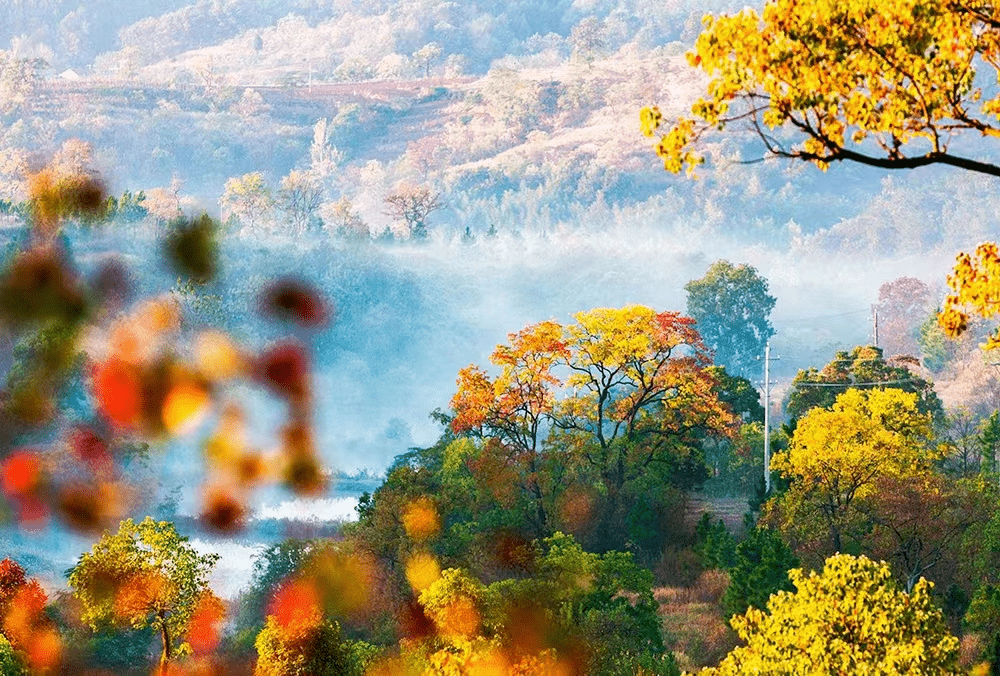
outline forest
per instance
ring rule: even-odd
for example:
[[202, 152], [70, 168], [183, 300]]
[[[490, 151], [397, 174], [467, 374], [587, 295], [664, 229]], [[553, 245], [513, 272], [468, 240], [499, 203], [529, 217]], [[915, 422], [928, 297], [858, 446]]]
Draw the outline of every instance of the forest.
[[770, 0], [757, 8], [669, 3], [652, 11], [629, 0], [495, 3], [376, 0], [158, 0], [153, 2], [16, 0], [0, 26], [0, 173], [0, 674], [359, 676], [1000, 673], [1000, 250], [994, 242], [1000, 125], [1000, 8], [981, 2]]

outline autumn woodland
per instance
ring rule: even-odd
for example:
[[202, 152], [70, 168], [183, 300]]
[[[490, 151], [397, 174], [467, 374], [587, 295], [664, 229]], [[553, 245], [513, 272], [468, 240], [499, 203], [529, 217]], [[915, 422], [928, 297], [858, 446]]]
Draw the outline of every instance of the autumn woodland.
[[0, 13], [0, 675], [309, 676], [599, 676], [707, 674], [1000, 674], [1000, 192], [1000, 8], [985, 0], [768, 0], [743, 7], [734, 2], [340, 0], [9, 0]]

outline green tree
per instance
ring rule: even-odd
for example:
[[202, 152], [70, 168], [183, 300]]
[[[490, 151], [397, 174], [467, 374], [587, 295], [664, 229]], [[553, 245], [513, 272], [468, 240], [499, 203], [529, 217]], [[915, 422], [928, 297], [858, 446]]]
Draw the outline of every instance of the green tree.
[[958, 674], [958, 640], [948, 633], [941, 611], [932, 603], [930, 583], [921, 579], [908, 594], [897, 589], [887, 564], [848, 555], [838, 555], [828, 558], [821, 573], [793, 569], [788, 573], [796, 592], [782, 591], [771, 597], [765, 611], [754, 608], [732, 619], [732, 625], [746, 645], [736, 648], [715, 668], [703, 669], [703, 676], [739, 675], [752, 673], [901, 675], [906, 674]]
[[89, 552], [83, 554], [69, 573], [69, 584], [82, 606], [81, 619], [95, 630], [107, 625], [130, 626], [134, 629], [152, 628], [160, 634], [162, 644], [161, 669], [165, 672], [167, 663], [177, 654], [197, 605], [207, 595], [212, 595], [207, 577], [220, 556], [213, 554], [199, 555], [169, 522], [157, 522], [147, 517], [137, 525], [130, 519], [122, 521], [116, 534], [105, 533]]
[[710, 367], [717, 379], [718, 397], [742, 423], [735, 436], [710, 435], [704, 438], [702, 442], [706, 461], [713, 474], [705, 485], [705, 490], [719, 494], [745, 496], [754, 494], [758, 483], [763, 482], [763, 429], [764, 409], [762, 405], [760, 392], [747, 379], [729, 374], [723, 366]]
[[561, 622], [561, 631], [584, 640], [590, 648], [586, 673], [617, 675], [640, 673], [663, 674], [676, 674], [676, 666], [664, 649], [657, 603], [652, 595], [653, 579], [650, 571], [636, 564], [630, 552], [610, 552], [600, 555], [584, 552], [571, 536], [557, 533], [543, 541], [545, 552], [538, 562], [538, 580], [550, 590], [542, 593], [557, 601], [555, 611]]
[[948, 340], [948, 336], [937, 320], [938, 310], [929, 314], [920, 326], [918, 333], [918, 342], [921, 353], [923, 365], [934, 374], [940, 374], [952, 361], [958, 353], [958, 343]]
[[799, 565], [799, 560], [788, 546], [774, 530], [764, 527], [756, 527], [749, 530], [745, 539], [736, 545], [734, 563], [729, 569], [730, 581], [722, 600], [723, 611], [728, 615], [743, 614], [750, 608], [764, 609], [770, 596], [780, 591], [792, 591], [793, 587], [787, 572]]
[[[403, 660], [417, 673], [441, 675], [472, 674], [495, 668], [498, 673], [529, 674], [557, 673], [569, 669], [569, 673], [620, 675], [642, 673], [673, 676], [679, 673], [669, 653], [664, 650], [658, 607], [652, 593], [653, 579], [651, 572], [637, 564], [630, 553], [612, 552], [602, 555], [585, 551], [573, 537], [559, 532], [543, 540], [522, 544], [526, 566], [515, 577], [503, 576], [488, 586], [466, 569], [450, 567], [438, 572], [417, 595], [421, 614], [429, 626], [403, 644]], [[402, 666], [390, 673], [411, 673]]]
[[977, 437], [977, 441], [980, 446], [980, 455], [984, 469], [996, 473], [998, 469], [1000, 446], [1000, 411], [994, 411], [989, 417], [981, 422]]
[[724, 259], [714, 262], [702, 278], [688, 282], [684, 287], [687, 293], [687, 313], [697, 321], [697, 328], [707, 346], [713, 351], [715, 362], [728, 368], [731, 372], [745, 376], [756, 375], [760, 372], [765, 344], [774, 333], [769, 317], [777, 300], [768, 294], [768, 282], [751, 265], [743, 264], [736, 266]]
[[800, 418], [812, 408], [829, 408], [841, 394], [849, 389], [866, 390], [891, 388], [917, 394], [918, 407], [921, 413], [930, 413], [937, 417], [943, 415], [943, 407], [931, 383], [925, 380], [901, 364], [886, 361], [880, 348], [872, 346], [859, 346], [849, 351], [838, 351], [830, 362], [821, 369], [811, 368], [799, 371], [794, 378], [786, 407], [787, 414], [793, 418]]
[[29, 676], [29, 671], [25, 666], [20, 656], [14, 649], [8, 639], [0, 633], [0, 674], [7, 676]]
[[323, 620], [314, 625], [309, 623], [282, 626], [274, 616], [269, 616], [265, 626], [258, 635], [255, 644], [258, 654], [254, 676], [364, 676], [366, 663], [372, 656], [371, 651], [364, 650], [364, 646], [356, 646], [342, 637], [340, 624], [330, 620]]
[[991, 674], [995, 674], [1000, 666], [997, 662], [996, 650], [1000, 641], [1000, 589], [993, 585], [988, 584], [980, 587], [973, 597], [964, 617], [964, 622], [968, 627], [984, 633], [988, 640], [987, 644], [992, 664]]
[[231, 640], [231, 645], [234, 651], [242, 653], [249, 652], [256, 637], [266, 624], [269, 604], [283, 582], [302, 569], [311, 553], [315, 552], [315, 543], [310, 540], [288, 539], [270, 546], [254, 556], [251, 582], [239, 598], [235, 615], [235, 633]]

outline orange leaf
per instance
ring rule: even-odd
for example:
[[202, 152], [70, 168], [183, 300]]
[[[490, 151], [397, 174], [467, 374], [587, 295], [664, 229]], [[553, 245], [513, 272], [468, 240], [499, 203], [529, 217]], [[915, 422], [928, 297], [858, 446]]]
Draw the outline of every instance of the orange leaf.
[[220, 638], [220, 625], [225, 618], [225, 610], [220, 600], [212, 594], [205, 594], [199, 599], [189, 624], [188, 641], [196, 654], [205, 654], [213, 652], [218, 645]]
[[269, 614], [274, 616], [279, 626], [288, 631], [293, 631], [318, 625], [322, 618], [320, 607], [320, 595], [314, 583], [307, 579], [297, 579], [283, 585], [276, 593], [269, 607]]
[[110, 422], [119, 427], [134, 427], [139, 420], [142, 410], [142, 394], [140, 378], [135, 369], [119, 359], [112, 357], [97, 366], [94, 373], [93, 386], [99, 409]]
[[39, 459], [35, 453], [28, 451], [21, 451], [13, 454], [3, 463], [2, 487], [5, 493], [11, 496], [20, 496], [30, 493], [36, 488], [40, 478], [41, 471]]

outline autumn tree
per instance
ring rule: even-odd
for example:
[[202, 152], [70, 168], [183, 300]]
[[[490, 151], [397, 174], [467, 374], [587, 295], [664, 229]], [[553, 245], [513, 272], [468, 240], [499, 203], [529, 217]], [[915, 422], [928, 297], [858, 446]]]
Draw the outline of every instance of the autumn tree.
[[355, 211], [354, 205], [348, 197], [342, 195], [337, 201], [324, 203], [321, 207], [321, 215], [327, 231], [345, 239], [356, 241], [370, 240], [371, 236], [368, 226], [360, 214]]
[[891, 388], [917, 394], [919, 411], [937, 416], [943, 415], [943, 408], [932, 384], [909, 369], [905, 360], [885, 360], [882, 349], [874, 346], [858, 346], [849, 351], [838, 351], [830, 362], [821, 369], [811, 368], [800, 370], [793, 380], [786, 407], [789, 417], [798, 418], [814, 407], [830, 407], [839, 395], [850, 389], [865, 390]]
[[208, 584], [208, 576], [219, 557], [215, 554], [199, 555], [186, 538], [178, 534], [173, 525], [147, 517], [137, 525], [130, 519], [122, 521], [116, 534], [105, 533], [89, 552], [83, 554], [69, 574], [69, 584], [83, 608], [81, 619], [95, 630], [107, 625], [128, 626], [134, 629], [151, 627], [160, 634], [162, 644], [161, 671], [176, 656], [199, 604], [215, 597]]
[[267, 623], [257, 636], [255, 643], [258, 656], [253, 676], [364, 676], [364, 664], [358, 664], [349, 644], [342, 638], [340, 624], [317, 617], [313, 622], [292, 622], [284, 625], [272, 614], [267, 619]]
[[548, 526], [547, 510], [539, 476], [541, 444], [553, 415], [556, 399], [556, 390], [562, 383], [552, 370], [570, 357], [562, 326], [553, 321], [544, 321], [509, 335], [509, 344], [497, 346], [490, 358], [491, 363], [500, 368], [499, 376], [492, 378], [480, 368], [470, 365], [459, 372], [458, 389], [450, 404], [456, 415], [450, 426], [457, 432], [469, 432], [482, 439], [494, 439], [503, 445], [512, 461], [518, 466], [524, 483], [522, 488], [530, 494], [534, 506], [535, 530], [540, 535], [544, 535]]
[[252, 172], [239, 177], [234, 177], [227, 180], [224, 187], [224, 192], [220, 200], [229, 213], [235, 216], [252, 228], [258, 226], [263, 218], [274, 207], [274, 201], [271, 189], [267, 186], [262, 172]]
[[540, 431], [546, 433], [545, 444], [569, 452], [584, 473], [592, 476], [606, 503], [602, 510], [603, 540], [609, 543], [622, 541], [619, 510], [624, 507], [625, 489], [655, 471], [681, 484], [698, 481], [698, 469], [704, 473], [704, 460], [699, 456], [698, 441], [705, 433], [730, 434], [736, 421], [729, 408], [719, 400], [716, 375], [709, 367], [710, 359], [692, 320], [672, 312], [658, 313], [648, 307], [630, 306], [618, 309], [600, 308], [574, 315], [575, 322], [564, 327], [554, 322], [543, 322], [511, 336], [511, 345], [498, 347], [491, 359], [503, 369], [495, 379], [473, 365], [460, 373], [458, 392], [451, 402], [455, 413], [452, 429], [498, 440], [513, 453], [530, 458], [537, 457]]
[[[995, 317], [1000, 311], [1000, 250], [995, 242], [986, 242], [979, 245], [973, 255], [965, 253], [960, 254], [953, 272], [947, 279], [951, 292], [946, 298], [945, 305], [939, 316], [939, 324], [947, 335], [954, 338], [960, 336], [968, 330], [972, 321], [972, 317], [977, 315], [987, 319]], [[1000, 347], [1000, 327], [989, 335], [982, 346], [986, 351]]]
[[556, 410], [554, 422], [560, 441], [598, 476], [604, 497], [605, 542], [621, 544], [621, 532], [614, 532], [626, 487], [644, 477], [651, 469], [676, 468], [675, 480], [687, 473], [684, 465], [693, 460], [695, 465], [705, 465], [697, 455], [697, 439], [708, 433], [730, 434], [736, 422], [728, 408], [719, 401], [709, 355], [691, 319], [672, 312], [657, 313], [648, 307], [631, 306], [620, 309], [596, 309], [575, 315], [576, 323], [567, 327], [567, 343], [571, 356], [568, 362], [567, 395]]
[[[708, 134], [734, 126], [752, 130], [769, 154], [809, 161], [822, 168], [843, 160], [889, 169], [943, 164], [996, 176], [1000, 175], [1000, 166], [951, 148], [953, 140], [965, 134], [988, 138], [1000, 132], [1000, 95], [982, 92], [977, 83], [977, 70], [995, 70], [1000, 47], [1000, 9], [988, 4], [923, 0], [889, 3], [866, 0], [845, 3], [834, 0], [771, 0], [760, 13], [749, 8], [732, 15], [710, 16], [687, 61], [710, 76], [704, 96], [691, 107], [691, 116], [672, 121], [656, 147], [668, 170], [692, 169], [702, 160], [696, 147]], [[648, 108], [642, 112], [644, 133], [653, 136], [662, 122], [658, 109]]]
[[769, 317], [777, 300], [768, 294], [768, 282], [749, 264], [734, 265], [725, 259], [714, 262], [702, 278], [688, 282], [684, 287], [687, 294], [687, 314], [698, 322], [696, 327], [706, 345], [713, 351], [715, 362], [738, 374], [751, 375], [761, 371], [764, 347], [774, 332]]
[[774, 454], [772, 469], [791, 482], [790, 488], [767, 504], [770, 517], [799, 548], [812, 552], [841, 553], [849, 539], [856, 541], [868, 529], [865, 507], [876, 496], [882, 479], [902, 478], [924, 474], [939, 457], [937, 452], [928, 448], [931, 432], [931, 416], [919, 411], [916, 395], [897, 389], [849, 390], [839, 395], [831, 408], [813, 408], [798, 421], [789, 450]]
[[[7, 662], [12, 674], [26, 673], [25, 664], [38, 674], [44, 672], [56, 662], [62, 649], [60, 639], [45, 611], [49, 599], [37, 579], [28, 579], [24, 569], [9, 557], [0, 562], [0, 653], [0, 667]], [[1, 673], [9, 673], [0, 668]]]
[[440, 194], [433, 192], [427, 187], [405, 185], [398, 188], [388, 195], [384, 200], [387, 207], [386, 215], [390, 216], [398, 222], [405, 224], [409, 237], [416, 240], [425, 240], [429, 234], [427, 222], [429, 215], [443, 206]]
[[788, 574], [797, 591], [781, 591], [770, 597], [766, 611], [754, 608], [732, 619], [732, 625], [746, 645], [735, 648], [717, 667], [702, 670], [703, 676], [720, 676], [756, 673], [821, 674], [958, 674], [958, 640], [948, 633], [942, 614], [931, 599], [931, 584], [921, 579], [908, 594], [898, 589], [887, 564], [848, 555], [837, 555], [828, 559], [820, 573], [794, 569]]
[[[658, 107], [643, 108], [640, 115], [642, 132], [651, 137], [660, 134], [655, 150], [669, 172], [692, 171], [704, 160], [698, 149], [710, 135], [737, 126], [751, 131], [771, 155], [810, 162], [824, 170], [833, 162], [848, 161], [885, 169], [907, 169], [939, 164], [1000, 177], [1000, 165], [982, 158], [983, 152], [952, 148], [966, 138], [988, 139], [1000, 136], [1000, 93], [981, 88], [982, 71], [996, 79], [1000, 54], [1000, 8], [987, 3], [908, 0], [897, 4], [863, 0], [847, 3], [829, 0], [770, 0], [761, 13], [749, 8], [732, 15], [710, 16], [687, 61], [710, 76], [704, 96], [693, 104], [690, 116], [670, 121], [664, 134], [659, 131], [664, 122]], [[1000, 312], [1000, 257], [996, 243], [984, 242], [972, 254], [961, 253], [948, 283], [952, 290], [938, 321], [951, 338], [964, 334], [973, 315], [990, 318]], [[986, 341], [986, 348], [1000, 347], [1000, 331]]]

